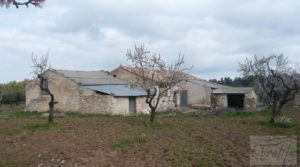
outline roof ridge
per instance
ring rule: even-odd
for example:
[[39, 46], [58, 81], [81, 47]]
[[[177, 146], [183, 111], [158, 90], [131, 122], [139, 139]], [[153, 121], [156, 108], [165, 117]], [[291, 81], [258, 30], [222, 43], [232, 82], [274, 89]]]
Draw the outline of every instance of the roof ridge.
[[107, 72], [109, 71], [101, 70], [77, 70], [63, 69], [53, 69], [51, 70], [59, 71], [63, 71], [76, 72]]

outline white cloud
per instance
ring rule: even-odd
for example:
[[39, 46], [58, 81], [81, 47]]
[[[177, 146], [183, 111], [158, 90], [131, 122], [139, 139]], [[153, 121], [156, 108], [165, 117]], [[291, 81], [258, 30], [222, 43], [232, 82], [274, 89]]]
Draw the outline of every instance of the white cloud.
[[19, 9], [9, 8], [0, 8], [0, 48], [1, 60], [0, 73], [1, 77], [0, 82], [7, 82], [11, 80], [20, 80], [29, 76], [31, 63], [30, 57], [32, 52], [42, 53], [50, 49], [50, 62], [54, 68], [60, 68], [90, 70], [101, 69], [110, 70], [122, 63], [126, 63], [125, 53], [128, 48], [133, 48], [135, 44], [145, 44], [149, 50], [160, 53], [168, 62], [173, 63], [180, 52], [185, 55], [187, 66], [194, 66], [192, 73], [202, 78], [216, 78], [227, 76], [233, 77], [238, 75], [238, 63], [254, 54], [261, 55], [266, 55], [274, 53], [282, 53], [288, 56], [290, 61], [295, 64], [300, 64], [299, 56], [300, 52], [300, 25], [298, 21], [300, 16], [300, 2], [296, 0], [256, 0], [250, 1], [230, 0], [226, 1], [222, 0], [190, 0], [186, 1], [178, 0], [155, 0], [151, 1], [135, 0], [120, 0], [102, 1], [97, 0], [75, 1], [68, 0], [60, 1], [52, 1], [48, 0], [43, 8], [23, 8]]

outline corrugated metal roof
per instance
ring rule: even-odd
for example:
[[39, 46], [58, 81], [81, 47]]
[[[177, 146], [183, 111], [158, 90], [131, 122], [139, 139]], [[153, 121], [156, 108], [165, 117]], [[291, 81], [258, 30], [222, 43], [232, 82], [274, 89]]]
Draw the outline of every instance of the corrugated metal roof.
[[196, 80], [189, 80], [186, 82], [191, 82], [192, 83], [201, 85], [205, 85], [212, 88], [230, 88], [230, 87], [215, 83], [200, 79]]
[[117, 84], [126, 84], [126, 83], [118, 79], [107, 74], [106, 72], [102, 71], [80, 71], [62, 70], [55, 70], [56, 72], [73, 81], [79, 84], [80, 85], [98, 85]]
[[147, 96], [147, 94], [144, 90], [130, 87], [127, 85], [99, 85], [97, 86], [81, 86], [82, 88], [86, 88], [97, 91], [102, 93], [109, 94], [115, 96], [123, 97], [130, 96]]
[[215, 90], [213, 90], [213, 93], [216, 94], [245, 94], [250, 92], [253, 91], [253, 88], [241, 87], [230, 87], [228, 88], [219, 88]]

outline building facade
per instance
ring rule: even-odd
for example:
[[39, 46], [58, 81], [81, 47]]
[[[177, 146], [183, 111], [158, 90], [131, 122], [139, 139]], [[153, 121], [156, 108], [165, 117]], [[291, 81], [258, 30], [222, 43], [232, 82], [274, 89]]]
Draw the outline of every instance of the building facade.
[[[126, 83], [115, 78], [102, 71], [79, 71], [57, 70], [50, 70], [46, 72], [49, 79], [48, 87], [53, 94], [57, 103], [55, 106], [55, 111], [60, 112], [72, 112], [98, 114], [116, 114], [120, 115], [141, 114], [148, 114], [150, 110], [145, 102], [146, 98], [146, 92], [142, 90], [130, 87]], [[40, 90], [38, 79], [26, 85], [26, 111], [34, 111], [45, 112], [49, 110], [48, 104], [50, 100], [50, 96]]]

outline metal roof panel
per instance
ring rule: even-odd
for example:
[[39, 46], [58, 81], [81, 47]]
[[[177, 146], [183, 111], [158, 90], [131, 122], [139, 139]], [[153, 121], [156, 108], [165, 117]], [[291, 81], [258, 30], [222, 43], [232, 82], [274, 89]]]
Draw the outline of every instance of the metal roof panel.
[[133, 88], [127, 85], [100, 85], [96, 86], [82, 86], [80, 87], [90, 89], [92, 90], [103, 93], [108, 94], [115, 96], [123, 97], [130, 96], [147, 96], [147, 95], [146, 91], [137, 88]]

